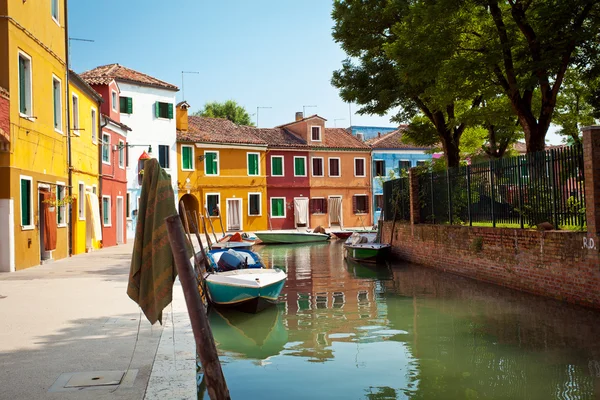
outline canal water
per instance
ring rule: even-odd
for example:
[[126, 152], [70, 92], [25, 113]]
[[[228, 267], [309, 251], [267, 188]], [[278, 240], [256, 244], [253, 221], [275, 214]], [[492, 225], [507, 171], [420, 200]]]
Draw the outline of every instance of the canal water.
[[[283, 246], [264, 246], [256, 248], [267, 265], [280, 266], [287, 271], [288, 279], [279, 304], [256, 315], [211, 310], [210, 319], [227, 383], [233, 399], [586, 399], [600, 398], [600, 313], [521, 293], [421, 267], [397, 262], [386, 266], [369, 266], [345, 262], [340, 242], [324, 244]], [[199, 373], [199, 399], [209, 399]]]

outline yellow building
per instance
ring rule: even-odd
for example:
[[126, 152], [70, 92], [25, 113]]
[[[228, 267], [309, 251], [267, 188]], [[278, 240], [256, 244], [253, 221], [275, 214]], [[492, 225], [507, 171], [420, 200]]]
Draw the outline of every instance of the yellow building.
[[66, 77], [66, 57], [64, 17], [64, 1], [43, 1], [4, 0], [0, 2], [0, 87], [6, 88], [10, 94], [9, 107], [10, 123], [7, 136], [7, 142], [0, 147], [0, 271], [13, 271], [37, 265], [47, 260], [63, 258], [68, 255], [68, 229], [66, 221], [67, 205], [56, 206], [51, 200], [57, 196], [64, 197], [68, 194], [67, 133], [65, 109]]
[[100, 160], [99, 150], [110, 152], [109, 144], [103, 145], [100, 136], [99, 113], [101, 97], [75, 73], [70, 70], [69, 75], [69, 103], [71, 134], [72, 183], [74, 200], [72, 204], [71, 221], [73, 240], [73, 254], [80, 254], [91, 250], [100, 248], [102, 231], [101, 212], [110, 210], [108, 206], [101, 208], [98, 198], [100, 193], [99, 180]]
[[[177, 155], [179, 196], [184, 202], [186, 209], [210, 214], [210, 220], [216, 232], [229, 231], [255, 231], [267, 229], [266, 154], [267, 144], [253, 133], [251, 128], [236, 125], [226, 119], [196, 117], [187, 115], [188, 103], [182, 102], [177, 105]], [[211, 231], [210, 223], [207, 221], [207, 230]]]

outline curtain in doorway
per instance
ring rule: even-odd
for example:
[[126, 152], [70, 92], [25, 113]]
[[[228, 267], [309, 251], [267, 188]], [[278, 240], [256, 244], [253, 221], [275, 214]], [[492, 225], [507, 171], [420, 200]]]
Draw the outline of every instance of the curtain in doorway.
[[228, 230], [239, 230], [241, 226], [240, 221], [240, 210], [239, 205], [240, 203], [237, 199], [232, 201], [228, 201], [227, 208], [227, 220]]
[[96, 194], [90, 192], [86, 192], [86, 197], [89, 214], [91, 216], [90, 220], [92, 231], [92, 238], [97, 241], [102, 240], [102, 229], [99, 208], [99, 200]]
[[335, 197], [337, 198], [330, 198], [329, 197], [328, 202], [330, 225], [337, 224], [341, 225], [341, 206], [342, 200], [343, 199]]
[[47, 203], [55, 200], [56, 198], [54, 194], [47, 191], [41, 191], [42, 202], [44, 223], [44, 247], [45, 251], [51, 251], [56, 249], [57, 235], [57, 225], [56, 206]]
[[308, 216], [308, 199], [294, 199], [295, 225], [303, 224], [301, 225], [307, 225], [308, 223], [307, 214]]

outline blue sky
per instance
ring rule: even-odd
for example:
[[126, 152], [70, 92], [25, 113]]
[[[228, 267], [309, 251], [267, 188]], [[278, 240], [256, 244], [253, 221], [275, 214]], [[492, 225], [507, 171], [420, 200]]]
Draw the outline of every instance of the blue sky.
[[[71, 41], [71, 68], [79, 73], [100, 65], [118, 63], [182, 87], [182, 71], [196, 71], [200, 74], [185, 74], [185, 97], [195, 112], [208, 101], [222, 101], [233, 99], [246, 108], [256, 123], [257, 107], [272, 107], [259, 110], [259, 126], [271, 127], [292, 121], [296, 111], [302, 111], [304, 106], [318, 106], [305, 108], [308, 115], [316, 113], [327, 119], [327, 127], [346, 127], [352, 125], [393, 126], [389, 121], [390, 116], [361, 116], [355, 113], [357, 106], [353, 104], [351, 116], [347, 104], [340, 99], [337, 91], [330, 83], [332, 72], [340, 67], [345, 54], [330, 36], [333, 23], [331, 16], [332, 1], [327, 0], [181, 0], [177, 1], [139, 0], [70, 0], [69, 5], [69, 23], [70, 37], [94, 40], [94, 43]], [[548, 138], [553, 143], [561, 142], [557, 135], [549, 134]], [[181, 90], [176, 100], [183, 99]]]

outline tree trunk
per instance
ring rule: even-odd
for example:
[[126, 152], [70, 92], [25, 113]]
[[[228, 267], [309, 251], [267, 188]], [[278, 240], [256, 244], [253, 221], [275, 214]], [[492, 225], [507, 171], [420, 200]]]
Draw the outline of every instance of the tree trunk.
[[446, 159], [446, 163], [448, 168], [457, 167], [459, 166], [460, 159], [460, 155], [459, 146], [455, 141], [451, 139], [451, 134], [448, 132], [443, 133], [445, 134], [440, 133], [440, 137], [442, 138], [442, 143], [444, 152]]

